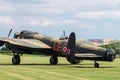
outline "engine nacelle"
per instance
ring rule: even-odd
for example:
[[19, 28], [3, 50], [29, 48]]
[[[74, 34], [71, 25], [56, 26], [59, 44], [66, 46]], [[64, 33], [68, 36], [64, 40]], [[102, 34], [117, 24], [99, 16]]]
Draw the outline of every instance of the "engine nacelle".
[[0, 41], [0, 46], [3, 46], [4, 44], [4, 42], [2, 41]]
[[20, 33], [18, 32], [17, 32], [14, 34], [14, 38], [19, 38], [20, 37]]

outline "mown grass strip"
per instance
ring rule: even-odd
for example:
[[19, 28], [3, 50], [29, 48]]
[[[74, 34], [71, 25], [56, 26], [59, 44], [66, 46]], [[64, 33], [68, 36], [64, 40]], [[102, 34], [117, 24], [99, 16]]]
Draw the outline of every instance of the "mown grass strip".
[[13, 56], [5, 55], [0, 54], [0, 80], [119, 80], [120, 78], [120, 59], [117, 59], [113, 62], [99, 62], [100, 64], [100, 68], [94, 68], [93, 65], [94, 62], [92, 61], [84, 61], [80, 64], [76, 65], [72, 65], [65, 60], [65, 58], [59, 58], [59, 64], [57, 65], [50, 65], [49, 62], [49, 57], [44, 57], [28, 55], [23, 55], [21, 58], [21, 65], [12, 65], [11, 62], [11, 57]]

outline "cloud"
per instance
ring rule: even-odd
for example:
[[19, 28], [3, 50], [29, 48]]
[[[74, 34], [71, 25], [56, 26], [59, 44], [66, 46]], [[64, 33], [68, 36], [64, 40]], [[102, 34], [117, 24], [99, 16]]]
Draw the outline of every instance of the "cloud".
[[7, 16], [0, 16], [0, 23], [5, 24], [11, 25], [15, 24], [15, 19], [14, 21], [11, 17]]
[[31, 26], [39, 26], [37, 25], [45, 26], [49, 26], [47, 27], [52, 26], [56, 26], [61, 24], [62, 25], [67, 25], [65, 24], [69, 25], [73, 24], [77, 24], [79, 23], [75, 20], [64, 19], [62, 20], [56, 20], [52, 19], [54, 20], [44, 19], [46, 20], [32, 20], [30, 23]]
[[[110, 27], [114, 28], [114, 26], [118, 26], [120, 25], [119, 21], [120, 17], [120, 9], [119, 11], [120, 5], [120, 0], [0, 0], [0, 24], [2, 24], [4, 29], [4, 26], [13, 24], [15, 26], [16, 30], [27, 29], [38, 30], [39, 32], [40, 28], [42, 32], [44, 32], [43, 29], [44, 27], [46, 29], [46, 33], [50, 33], [51, 34], [50, 30], [54, 30], [53, 33], [55, 36], [54, 31], [58, 32], [58, 30], [63, 30], [64, 28], [65, 27], [69, 32], [74, 30], [76, 32], [80, 34], [80, 32], [86, 33], [85, 35], [88, 37], [90, 37], [86, 35], [88, 35], [91, 33], [97, 33], [99, 32], [99, 35], [96, 36], [98, 36], [101, 35], [99, 31], [99, 30], [100, 30], [107, 33], [110, 29], [106, 31], [106, 26], [110, 26], [107, 24], [111, 23], [111, 25]], [[56, 29], [57, 27], [57, 31]], [[114, 32], [116, 32], [115, 30]]]
[[[119, 7], [120, 1], [118, 0], [92, 0], [88, 1], [84, 0], [74, 0], [76, 1], [72, 0], [44, 0], [46, 1], [40, 0], [19, 0], [21, 1], [15, 0], [5, 0], [5, 1], [3, 0], [1, 4], [4, 3], [1, 9], [2, 9], [1, 12], [9, 11], [13, 12], [13, 15], [22, 16], [40, 16], [38, 17], [45, 16], [53, 16], [53, 17], [57, 15], [58, 16], [60, 16], [65, 14], [72, 15], [70, 16], [75, 15], [72, 13], [78, 13], [80, 10], [80, 12], [87, 11], [85, 12], [89, 11], [93, 10], [93, 11], [97, 10], [98, 11], [109, 9], [111, 10], [114, 9], [118, 9], [119, 11]], [[10, 10], [7, 10], [8, 9]], [[3, 10], [5, 11], [2, 11]]]
[[63, 10], [55, 6], [53, 7], [54, 6], [43, 4], [45, 5], [41, 4], [43, 5], [39, 4], [27, 4], [23, 3], [25, 4], [16, 4], [15, 7], [15, 14], [21, 16], [40, 16], [38, 17], [45, 16], [53, 16], [61, 14], [63, 11]]
[[23, 3], [30, 4], [36, 4], [40, 3], [43, 4], [49, 2], [49, 0], [18, 0], [20, 1], [16, 0], [3, 0], [5, 1], [17, 4], [25, 4]]
[[93, 12], [89, 11], [91, 12], [80, 12], [74, 15], [74, 17], [78, 18], [87, 19], [107, 19], [105, 18], [110, 19], [120, 19], [120, 11], [91, 11]]
[[9, 2], [8, 2], [1, 0], [0, 3], [0, 16], [11, 16], [15, 11], [15, 7]]

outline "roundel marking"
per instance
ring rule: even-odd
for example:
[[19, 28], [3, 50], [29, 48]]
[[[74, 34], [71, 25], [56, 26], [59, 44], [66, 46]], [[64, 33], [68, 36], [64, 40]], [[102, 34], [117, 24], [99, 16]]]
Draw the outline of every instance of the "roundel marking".
[[63, 47], [63, 52], [67, 52], [67, 47]]

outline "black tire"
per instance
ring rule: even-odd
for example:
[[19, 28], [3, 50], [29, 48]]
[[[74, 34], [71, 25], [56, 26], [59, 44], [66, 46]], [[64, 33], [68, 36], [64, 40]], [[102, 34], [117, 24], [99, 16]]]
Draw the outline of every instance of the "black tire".
[[58, 58], [54, 56], [51, 56], [50, 59], [50, 64], [52, 65], [56, 65], [58, 62]]
[[12, 57], [12, 64], [15, 65], [19, 65], [20, 63], [20, 56], [18, 55], [16, 55]]
[[95, 63], [94, 66], [95, 68], [99, 68], [99, 64], [97, 63]]

